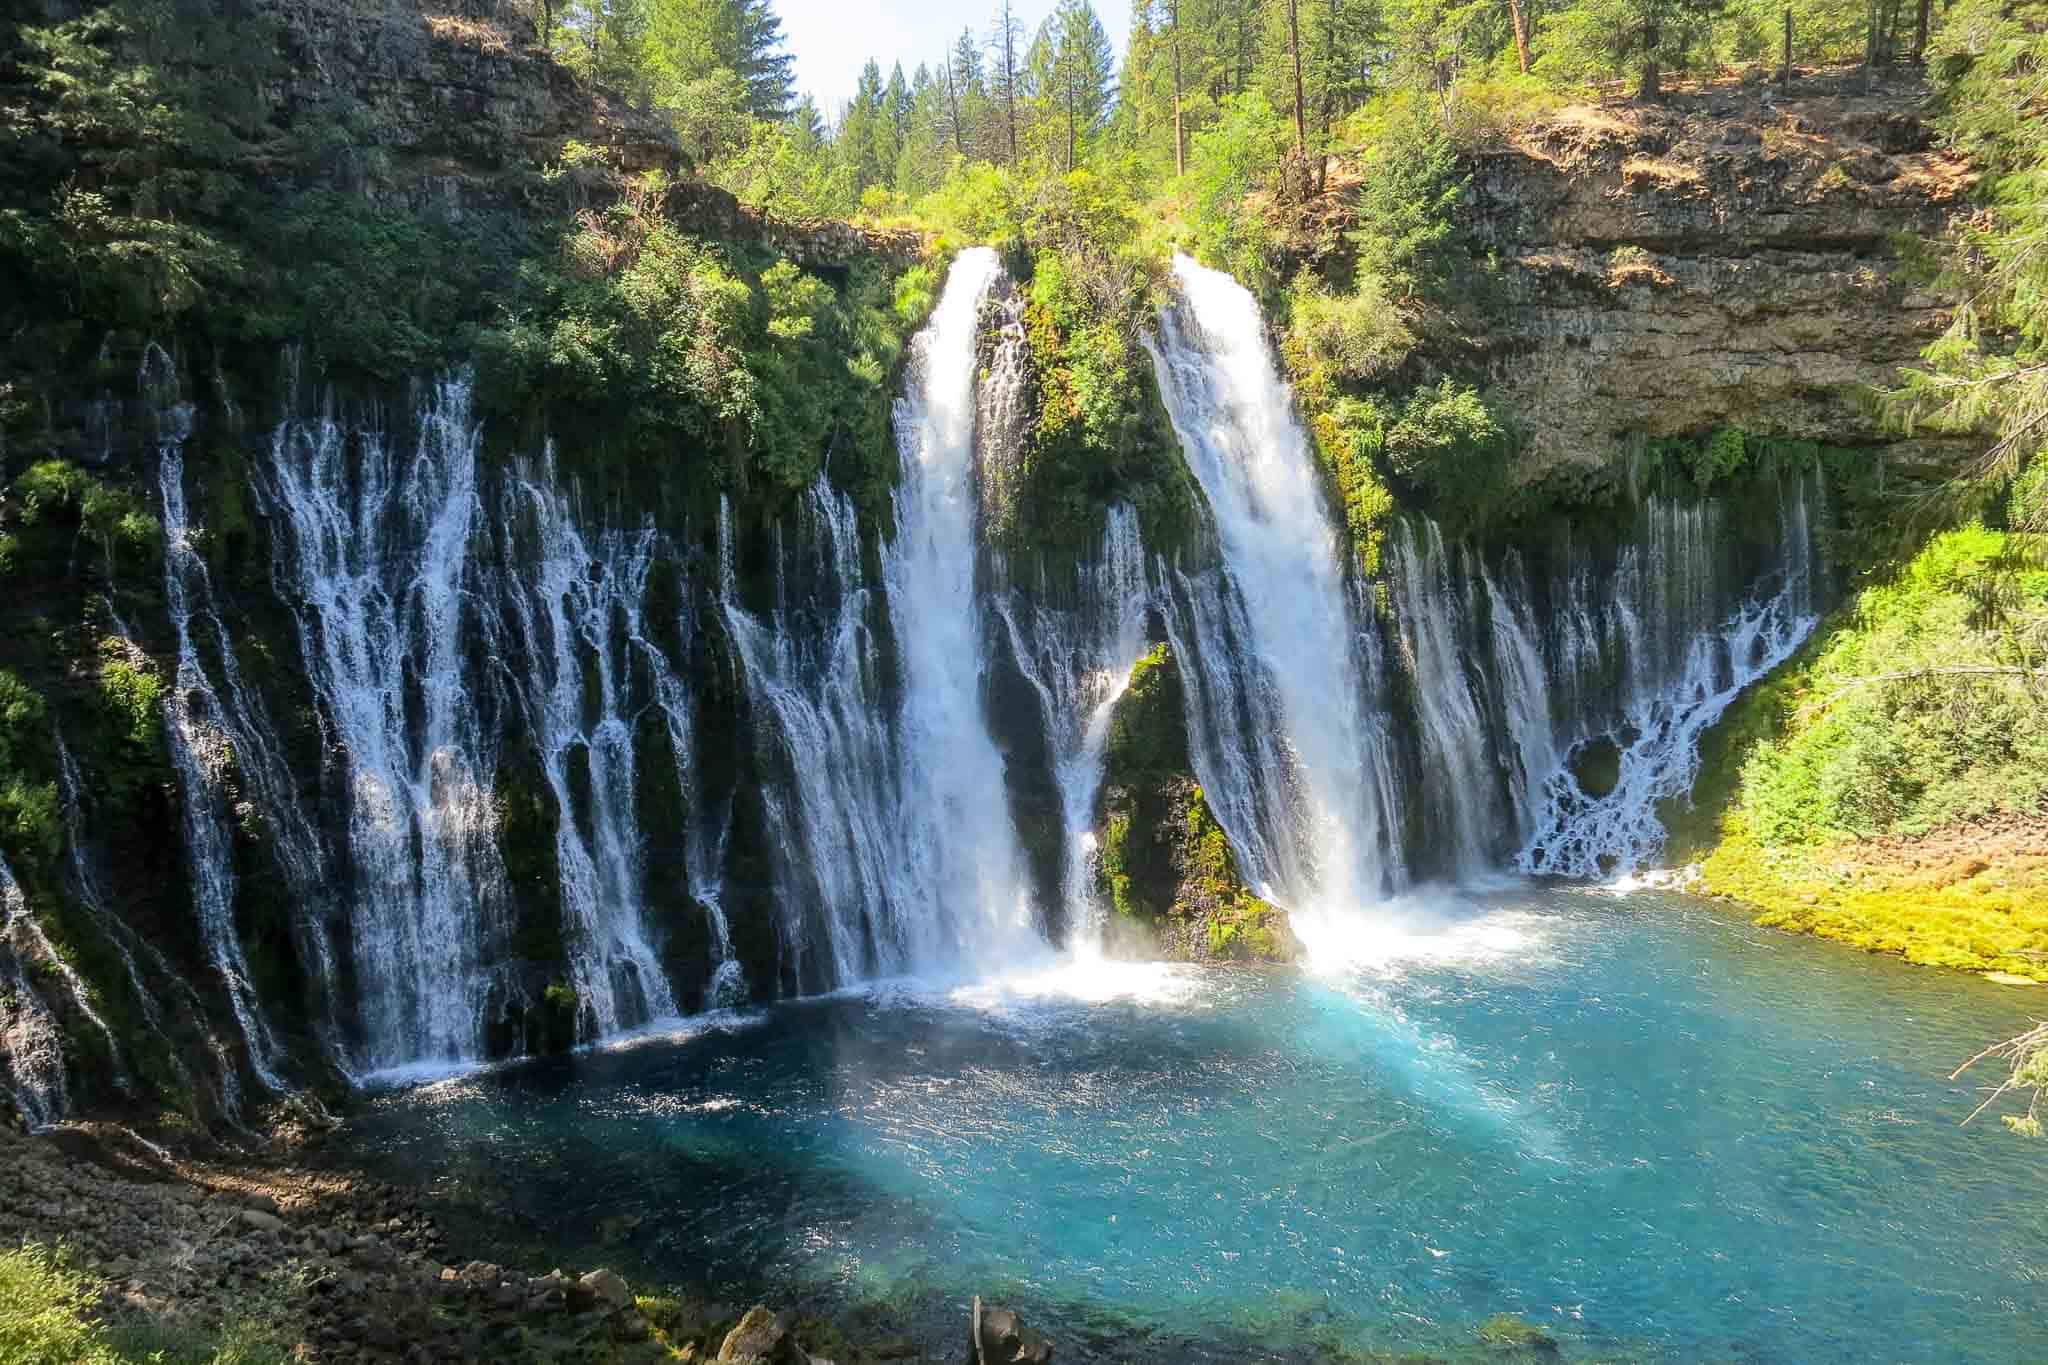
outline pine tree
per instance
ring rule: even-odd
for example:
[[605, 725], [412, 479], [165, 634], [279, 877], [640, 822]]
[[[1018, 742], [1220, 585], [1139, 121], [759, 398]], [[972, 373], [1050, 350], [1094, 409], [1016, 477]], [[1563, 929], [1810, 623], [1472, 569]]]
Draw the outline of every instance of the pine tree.
[[993, 77], [996, 99], [1003, 107], [1005, 143], [1004, 153], [1007, 166], [1015, 167], [1018, 158], [1019, 104], [1024, 94], [1025, 73], [1020, 63], [1021, 25], [1015, 18], [1010, 0], [1002, 0], [998, 26], [990, 45], [993, 61]]
[[738, 19], [731, 66], [747, 86], [750, 112], [757, 118], [780, 121], [789, 111], [794, 90], [793, 56], [786, 50], [784, 32], [771, 0], [738, 0]]

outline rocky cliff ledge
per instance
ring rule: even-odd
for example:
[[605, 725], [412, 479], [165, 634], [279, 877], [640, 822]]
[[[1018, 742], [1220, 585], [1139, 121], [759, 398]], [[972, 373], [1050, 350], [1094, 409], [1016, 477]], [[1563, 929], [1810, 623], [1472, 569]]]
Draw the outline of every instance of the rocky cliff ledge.
[[[1973, 176], [1920, 119], [1927, 88], [1901, 79], [1865, 94], [1855, 74], [1796, 80], [1789, 95], [1774, 83], [1727, 81], [1676, 94], [1661, 107], [1624, 101], [1570, 107], [1526, 125], [1474, 164], [1468, 226], [1509, 268], [1513, 300], [1481, 340], [1499, 407], [1526, 432], [1530, 476], [1563, 463], [1602, 464], [1636, 438], [1692, 434], [1718, 427], [1843, 445], [1890, 440], [1860, 395], [1894, 377], [1948, 321], [1943, 302], [1916, 274], [1898, 244], [1902, 234], [1939, 235], [1965, 207]], [[1890, 458], [1913, 462], [1942, 456], [1938, 446], [1896, 442]]]

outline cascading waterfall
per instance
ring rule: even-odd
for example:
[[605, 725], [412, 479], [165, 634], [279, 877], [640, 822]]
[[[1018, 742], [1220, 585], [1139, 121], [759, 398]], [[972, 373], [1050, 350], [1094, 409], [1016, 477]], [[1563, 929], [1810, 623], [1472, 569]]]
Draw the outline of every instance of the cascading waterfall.
[[0, 860], [0, 1052], [4, 1052], [8, 1094], [15, 1109], [33, 1128], [43, 1128], [62, 1118], [69, 1107], [62, 1034], [55, 1017], [31, 979], [29, 965], [56, 959], [31, 917], [23, 894], [4, 858]]
[[[1556, 770], [1560, 758], [1548, 708], [1547, 673], [1526, 598], [1504, 592], [1497, 577], [1483, 565], [1479, 566], [1480, 584], [1490, 608], [1490, 642], [1504, 730], [1512, 746], [1514, 767], [1510, 775], [1516, 821], [1517, 847], [1525, 846], [1537, 828], [1540, 785]], [[1510, 550], [1503, 560], [1503, 577], [1511, 583], [1527, 581], [1520, 553]]]
[[884, 576], [902, 671], [900, 787], [910, 874], [917, 889], [913, 963], [960, 962], [972, 956], [999, 959], [1043, 942], [1016, 833], [1003, 797], [1003, 762], [989, 729], [983, 705], [984, 621], [975, 593], [977, 488], [974, 476], [976, 337], [980, 304], [1000, 275], [999, 259], [990, 248], [972, 248], [957, 257], [931, 321], [912, 342], [905, 393], [896, 406], [896, 430], [904, 467], [894, 502], [897, 535], [884, 554]]
[[1366, 720], [1358, 643], [1337, 541], [1303, 431], [1268, 349], [1256, 301], [1231, 278], [1177, 256], [1178, 301], [1164, 312], [1153, 357], [1173, 424], [1214, 516], [1225, 566], [1197, 573], [1165, 572], [1169, 632], [1184, 669], [1195, 767], [1214, 810], [1261, 892], [1312, 920], [1332, 920], [1380, 897], [1397, 870], [1384, 851], [1394, 846], [1378, 794], [1391, 786], [1377, 732]]
[[1038, 696], [1048, 728], [1062, 820], [1061, 897], [1070, 939], [1080, 938], [1080, 929], [1100, 929], [1102, 908], [1094, 891], [1093, 861], [1095, 805], [1113, 711], [1146, 647], [1145, 620], [1150, 598], [1136, 512], [1124, 503], [1108, 508], [1102, 543], [1095, 556], [1077, 566], [1072, 601], [1061, 601], [1043, 580], [1030, 592], [1013, 589], [996, 595], [996, 605], [1016, 660]]
[[361, 433], [351, 460], [347, 435], [333, 420], [281, 425], [257, 490], [280, 526], [276, 568], [280, 592], [296, 609], [302, 658], [348, 768], [348, 838], [353, 872], [351, 925], [366, 1066], [374, 1070], [431, 1060], [463, 1060], [481, 1057], [493, 940], [505, 932], [504, 870], [492, 836], [495, 746], [465, 664], [463, 630], [471, 541], [480, 517], [476, 456], [481, 432], [471, 421], [466, 377], [436, 385], [420, 416], [417, 450], [409, 463], [378, 433]]
[[1472, 612], [1464, 590], [1471, 580], [1463, 555], [1447, 551], [1435, 523], [1411, 520], [1390, 536], [1387, 552], [1402, 646], [1411, 675], [1424, 764], [1424, 792], [1436, 825], [1450, 836], [1449, 872], [1469, 877], [1487, 868], [1495, 842], [1496, 814], [1486, 796], [1497, 789], [1487, 727], [1468, 678], [1466, 646]]
[[[687, 811], [683, 859], [689, 897], [705, 910], [711, 931], [712, 976], [705, 996], [711, 1005], [735, 1005], [747, 998], [745, 974], [734, 954], [730, 922], [724, 906], [724, 858], [731, 826], [731, 795], [709, 799], [699, 775], [696, 732], [698, 709], [696, 701], [678, 665], [653, 637], [657, 631], [647, 617], [647, 584], [644, 576], [620, 601], [626, 638], [649, 681], [652, 704], [661, 714], [677, 786]], [[681, 595], [674, 626], [686, 658], [695, 629], [693, 599], [687, 588]], [[653, 566], [652, 552], [643, 562], [643, 574]], [[673, 547], [664, 542], [654, 549], [673, 553]]]
[[[1554, 595], [1565, 598], [1554, 648], [1553, 675], [1570, 678], [1578, 712], [1566, 720], [1576, 728], [1552, 744], [1552, 752], [1565, 755], [1578, 743], [1608, 733], [1618, 749], [1618, 771], [1611, 791], [1590, 796], [1562, 763], [1530, 781], [1534, 828], [1515, 861], [1526, 872], [1585, 879], [1632, 873], [1648, 865], [1664, 848], [1665, 832], [1655, 813], [1660, 802], [1687, 798], [1700, 769], [1699, 740], [1741, 692], [1789, 658], [1819, 622], [1819, 574], [1812, 525], [1822, 486], [1817, 469], [1782, 474], [1775, 566], [1755, 582], [1730, 582], [1718, 548], [1715, 507], [1652, 497], [1645, 511], [1650, 530], [1644, 545], [1623, 548], [1620, 570], [1604, 585], [1588, 563], [1575, 563]], [[1594, 690], [1584, 674], [1625, 650], [1624, 689], [1610, 719], [1585, 701]]]
[[[251, 1072], [271, 1091], [285, 1088], [278, 1071], [278, 1049], [250, 976], [233, 917], [237, 884], [224, 784], [235, 763], [232, 720], [202, 662], [194, 630], [195, 608], [211, 608], [211, 585], [206, 563], [191, 544], [184, 485], [183, 445], [190, 431], [190, 409], [178, 404], [163, 414], [159, 458], [159, 480], [165, 543], [165, 598], [177, 641], [178, 663], [174, 684], [165, 701], [167, 743], [180, 780], [183, 832], [195, 911], [202, 944], [223, 987], [247, 1050]], [[232, 1111], [239, 1096], [223, 1095]]]
[[756, 739], [766, 776], [760, 793], [769, 822], [786, 969], [795, 990], [823, 990], [869, 975], [907, 971], [918, 961], [920, 889], [912, 882], [895, 733], [881, 685], [885, 662], [870, 616], [876, 603], [864, 570], [855, 508], [822, 477], [803, 496], [789, 525], [776, 536], [774, 606], [764, 620], [740, 602], [729, 507], [720, 505], [720, 603], [755, 713]]
[[[635, 628], [658, 543], [654, 530], [603, 535], [594, 551], [578, 530], [550, 464], [508, 482], [499, 517], [511, 543], [505, 561], [519, 566], [498, 591], [510, 605], [532, 677], [528, 719], [559, 811], [556, 840], [568, 961], [585, 1035], [606, 1035], [677, 1013], [668, 980], [645, 934], [641, 842], [635, 809], [634, 733], [627, 714], [626, 675], [634, 660]], [[642, 663], [676, 683], [663, 655], [651, 649], [638, 651]]]

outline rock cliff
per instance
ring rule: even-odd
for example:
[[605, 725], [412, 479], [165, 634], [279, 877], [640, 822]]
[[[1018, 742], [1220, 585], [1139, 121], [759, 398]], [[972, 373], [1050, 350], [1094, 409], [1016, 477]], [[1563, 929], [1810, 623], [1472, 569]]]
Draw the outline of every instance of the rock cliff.
[[1603, 463], [1636, 438], [1692, 434], [1719, 427], [1841, 445], [1887, 442], [1896, 460], [1941, 459], [1938, 445], [1893, 442], [1861, 395], [1888, 383], [1948, 321], [1945, 307], [1897, 244], [1904, 234], [1937, 237], [1964, 208], [1973, 177], [1919, 119], [1926, 89], [1901, 82], [1864, 93], [1853, 76], [1808, 76], [1787, 93], [1774, 84], [1729, 81], [1677, 94], [1661, 107], [1625, 101], [1573, 106], [1525, 126], [1474, 164], [1466, 225], [1508, 268], [1512, 299], [1478, 340], [1493, 380], [1492, 396], [1524, 431], [1530, 476], [1562, 463]]

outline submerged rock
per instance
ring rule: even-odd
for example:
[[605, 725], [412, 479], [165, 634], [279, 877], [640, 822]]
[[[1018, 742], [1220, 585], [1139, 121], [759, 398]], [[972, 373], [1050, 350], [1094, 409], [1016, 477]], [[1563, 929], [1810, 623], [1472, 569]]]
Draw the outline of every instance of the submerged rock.
[[1559, 1347], [1556, 1338], [1539, 1326], [1515, 1315], [1496, 1314], [1481, 1325], [1478, 1333], [1480, 1340], [1488, 1346], [1548, 1357], [1558, 1355]]

